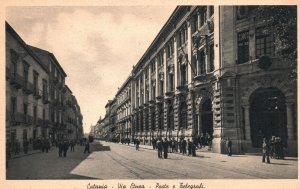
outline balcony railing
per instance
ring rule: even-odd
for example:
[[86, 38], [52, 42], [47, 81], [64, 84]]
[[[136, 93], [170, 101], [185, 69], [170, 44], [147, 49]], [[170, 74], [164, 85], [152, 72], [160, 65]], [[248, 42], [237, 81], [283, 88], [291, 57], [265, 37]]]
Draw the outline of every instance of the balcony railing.
[[16, 88], [17, 89], [21, 88], [23, 85], [23, 77], [16, 73], [15, 74], [11, 74], [10, 77], [10, 84]]
[[49, 102], [48, 94], [45, 92], [43, 94], [42, 101], [44, 104], [48, 104]]
[[28, 126], [33, 124], [33, 117], [29, 115], [25, 114], [23, 114], [23, 123]]
[[24, 82], [24, 85], [23, 90], [25, 94], [32, 94], [33, 92], [33, 84], [27, 81], [28, 82]]
[[55, 84], [57, 84], [59, 80], [57, 76], [53, 76], [52, 78], [52, 82]]
[[14, 112], [16, 113], [11, 113], [11, 117], [10, 115], [11, 119], [11, 124], [15, 126], [16, 125], [21, 125], [19, 124], [23, 123], [24, 119], [23, 114], [18, 112]]
[[33, 94], [36, 99], [40, 99], [42, 97], [41, 93], [42, 92], [37, 89], [34, 89], [34, 93]]

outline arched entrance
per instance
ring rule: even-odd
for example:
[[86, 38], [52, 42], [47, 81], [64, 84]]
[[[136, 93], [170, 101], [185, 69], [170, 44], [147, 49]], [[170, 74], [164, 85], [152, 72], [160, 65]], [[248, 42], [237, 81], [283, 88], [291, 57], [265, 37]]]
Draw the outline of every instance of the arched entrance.
[[253, 147], [261, 147], [263, 138], [269, 139], [273, 136], [280, 137], [286, 147], [287, 141], [287, 133], [286, 110], [285, 97], [283, 93], [276, 88], [272, 87], [270, 88], [260, 88], [253, 92], [250, 97], [250, 116], [251, 138]]
[[208, 133], [211, 137], [213, 133], [213, 118], [212, 105], [212, 101], [209, 99], [208, 99], [204, 101], [201, 106], [201, 116], [202, 128], [202, 132], [203, 134], [207, 134]]

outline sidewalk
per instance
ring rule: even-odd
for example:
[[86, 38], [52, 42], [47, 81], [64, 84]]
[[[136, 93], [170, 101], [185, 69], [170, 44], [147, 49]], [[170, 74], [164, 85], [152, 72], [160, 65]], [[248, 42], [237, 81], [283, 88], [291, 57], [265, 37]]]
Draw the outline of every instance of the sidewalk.
[[[283, 160], [279, 159], [270, 159], [271, 164], [262, 163], [262, 156], [254, 155], [250, 154], [236, 155], [228, 156], [225, 154], [214, 153], [210, 151], [206, 151], [208, 148], [197, 149], [197, 157], [188, 157], [187, 155], [183, 155], [179, 153], [170, 153], [169, 152], [170, 156], [185, 157], [185, 159], [190, 159], [190, 161], [201, 162], [206, 164], [210, 166], [221, 167], [227, 170], [231, 170], [233, 169], [238, 170], [247, 174], [258, 175], [262, 178], [280, 178], [284, 179], [293, 178], [297, 178], [298, 170], [298, 157], [287, 157]], [[152, 146], [144, 145], [140, 145], [140, 148], [155, 152]], [[118, 145], [131, 147], [135, 147], [134, 144], [127, 145], [119, 143]]]

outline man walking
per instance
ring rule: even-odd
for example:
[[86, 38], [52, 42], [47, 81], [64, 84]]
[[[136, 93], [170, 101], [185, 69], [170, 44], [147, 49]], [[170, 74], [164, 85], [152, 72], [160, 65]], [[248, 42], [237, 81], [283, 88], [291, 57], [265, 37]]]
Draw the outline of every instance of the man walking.
[[186, 150], [187, 144], [186, 140], [183, 138], [182, 143], [182, 152], [184, 156], [186, 154]]
[[90, 149], [89, 151], [90, 147], [90, 145], [88, 140], [87, 139], [84, 151], [85, 154], [86, 152], [90, 153]]
[[163, 146], [162, 148], [162, 142], [160, 138], [159, 138], [156, 143], [156, 147], [158, 152], [158, 158], [162, 158], [162, 150]]
[[190, 139], [188, 139], [188, 145], [187, 143], [188, 147], [188, 156], [192, 155], [192, 141], [191, 143]]
[[60, 140], [58, 144], [59, 152], [59, 157], [62, 157], [63, 146], [63, 142]]
[[167, 159], [168, 153], [168, 149], [169, 143], [167, 139], [168, 138], [165, 138], [163, 144], [164, 158], [165, 159]]
[[227, 151], [228, 156], [232, 156], [232, 142], [229, 137], [228, 137], [226, 141], [226, 145]]
[[270, 157], [269, 156], [270, 152], [270, 148], [269, 144], [265, 138], [264, 137], [262, 146], [263, 150], [263, 155], [262, 162], [265, 162], [265, 158], [267, 158], [267, 162], [269, 165], [270, 161]]

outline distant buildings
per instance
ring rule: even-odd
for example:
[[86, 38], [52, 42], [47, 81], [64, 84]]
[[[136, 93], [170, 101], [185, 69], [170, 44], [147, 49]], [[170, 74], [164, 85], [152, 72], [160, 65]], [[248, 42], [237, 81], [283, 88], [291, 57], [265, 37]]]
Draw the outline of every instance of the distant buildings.
[[[297, 155], [297, 127], [296, 118], [297, 112], [296, 89], [296, 82], [292, 82], [288, 76], [291, 71], [291, 64], [284, 62], [276, 52], [275, 39], [272, 35], [272, 31], [266, 32], [264, 26], [260, 20], [253, 19], [255, 6], [178, 6], [153, 41], [147, 50], [131, 71], [130, 75], [114, 97], [106, 106], [107, 111], [104, 119], [97, 121], [104, 138], [118, 140], [122, 138], [139, 139], [142, 144], [150, 145], [152, 137], [175, 138], [178, 142], [180, 138], [191, 138], [195, 140], [202, 136], [212, 140], [212, 152], [225, 153], [225, 140], [228, 136], [233, 141], [233, 153], [260, 152], [262, 138], [280, 137], [286, 147], [290, 155]], [[219, 33], [218, 38], [215, 37], [215, 32]], [[218, 25], [218, 32], [214, 29]]]
[[49, 139], [53, 142], [62, 139], [79, 139], [83, 136], [82, 121], [82, 116], [80, 112], [80, 108], [70, 89], [65, 84], [65, 80], [66, 74], [53, 54], [47, 51], [27, 45], [9, 24], [6, 22], [6, 114], [6, 139], [8, 152], [12, 152], [19, 148], [22, 152], [24, 142], [29, 141], [29, 149], [38, 148], [41, 139]]

